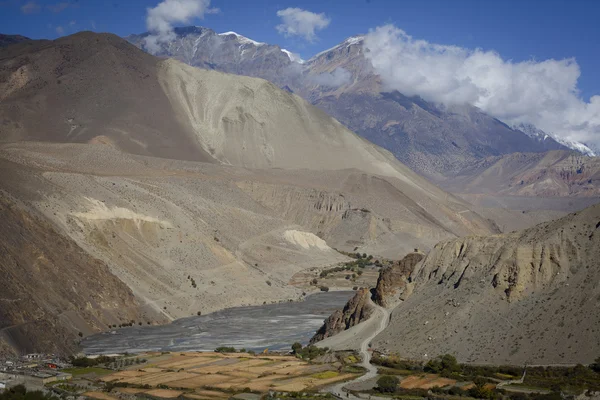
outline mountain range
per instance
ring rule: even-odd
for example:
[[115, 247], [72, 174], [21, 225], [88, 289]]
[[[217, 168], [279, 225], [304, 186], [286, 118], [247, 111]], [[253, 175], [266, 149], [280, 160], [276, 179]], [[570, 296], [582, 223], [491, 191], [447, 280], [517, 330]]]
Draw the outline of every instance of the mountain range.
[[[162, 44], [157, 56], [174, 58], [193, 66], [266, 79], [301, 96], [337, 119], [350, 129], [370, 141], [387, 149], [410, 168], [436, 182], [441, 182], [476, 161], [492, 156], [499, 156], [516, 152], [542, 152], [569, 148], [549, 136], [541, 137], [513, 128], [469, 105], [446, 107], [428, 102], [418, 97], [408, 97], [396, 91], [388, 92], [365, 55], [364, 36], [355, 36], [305, 61], [278, 46], [257, 42], [233, 32], [219, 34], [208, 28], [200, 27], [175, 28], [175, 39]], [[149, 33], [125, 37], [128, 41], [145, 50], [145, 39]]]
[[[53, 41], [29, 41], [5, 47], [0, 55], [0, 160], [2, 167], [0, 190], [9, 201], [3, 207], [15, 232], [17, 226], [26, 226], [23, 240], [15, 242], [11, 235], [0, 238], [10, 251], [0, 253], [0, 274], [9, 277], [12, 289], [0, 303], [2, 350], [72, 352], [76, 336], [128, 323], [158, 323], [227, 307], [302, 298], [302, 291], [288, 284], [294, 274], [310, 267], [323, 267], [345, 261], [347, 257], [332, 249], [362, 251], [396, 258], [414, 248], [431, 248], [441, 239], [498, 232], [497, 225], [471, 210], [468, 203], [438, 188], [397, 160], [392, 154], [358, 136], [318, 108], [265, 80], [196, 68], [172, 59], [166, 60], [149, 55], [115, 35], [83, 32]], [[65, 249], [79, 257], [69, 259], [80, 271], [71, 288], [85, 298], [72, 296], [61, 283], [71, 264], [62, 265]], [[45, 286], [35, 286], [36, 296], [23, 296], [35, 288], [22, 266], [53, 270], [54, 274], [44, 276]], [[33, 334], [27, 327], [42, 327], [45, 335]], [[89, 302], [94, 313], [80, 306]], [[53, 241], [41, 239], [54, 236], [61, 239]]]
[[[279, 47], [257, 42], [230, 31], [220, 35], [204, 27], [177, 28], [175, 39], [154, 56], [143, 51], [145, 35], [128, 37], [82, 32], [52, 41], [12, 39], [0, 52], [0, 210], [5, 229], [0, 232], [0, 270], [7, 287], [0, 296], [0, 355], [33, 352], [75, 353], [79, 337], [118, 326], [158, 324], [229, 307], [301, 300], [311, 291], [293, 285], [298, 274], [321, 270], [353, 261], [347, 254], [358, 252], [396, 260], [419, 249], [379, 275], [376, 303], [393, 308], [390, 325], [372, 343], [376, 349], [422, 360], [448, 351], [463, 361], [481, 363], [523, 363], [590, 362], [600, 347], [597, 337], [600, 206], [595, 205], [551, 222], [536, 205], [556, 199], [592, 204], [598, 201], [599, 158], [577, 153], [528, 125], [512, 128], [471, 106], [443, 107], [385, 90], [364, 56], [363, 37], [357, 36], [306, 61]], [[369, 301], [369, 290], [362, 289], [351, 307], [330, 319], [323, 335], [345, 328], [355, 329], [369, 312], [361, 306]], [[534, 212], [494, 210], [463, 200], [489, 195], [492, 199], [519, 198]], [[516, 219], [524, 230], [498, 229], [507, 221]]]

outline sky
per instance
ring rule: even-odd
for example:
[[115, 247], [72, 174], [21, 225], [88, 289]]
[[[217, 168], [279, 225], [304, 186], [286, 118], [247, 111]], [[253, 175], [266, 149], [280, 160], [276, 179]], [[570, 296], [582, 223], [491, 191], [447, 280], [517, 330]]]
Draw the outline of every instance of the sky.
[[377, 56], [372, 62], [390, 89], [396, 89], [406, 94], [418, 94], [429, 100], [448, 104], [469, 102], [502, 119], [514, 122], [530, 122], [570, 139], [600, 144], [600, 96], [600, 57], [600, 2], [588, 0], [529, 0], [525, 1], [497, 0], [253, 0], [0, 0], [0, 33], [19, 34], [33, 38], [52, 39], [82, 30], [114, 33], [121, 36], [152, 30], [159, 41], [167, 37], [173, 26], [199, 25], [211, 28], [218, 32], [234, 31], [257, 41], [280, 45], [305, 59], [354, 35], [368, 33], [368, 41]]

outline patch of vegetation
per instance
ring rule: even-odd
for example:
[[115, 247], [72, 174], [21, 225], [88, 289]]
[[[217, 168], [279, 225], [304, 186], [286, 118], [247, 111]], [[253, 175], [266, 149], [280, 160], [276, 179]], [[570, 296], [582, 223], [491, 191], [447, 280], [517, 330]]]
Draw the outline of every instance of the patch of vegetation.
[[379, 392], [386, 393], [392, 393], [396, 392], [399, 383], [399, 379], [395, 376], [389, 375], [382, 375], [377, 381], [377, 388]]
[[70, 359], [70, 363], [75, 367], [92, 367], [103, 364], [107, 364], [115, 360], [115, 357], [110, 357], [101, 355], [95, 358], [81, 357], [76, 357], [78, 358], [72, 357]]
[[[444, 393], [454, 396], [467, 396], [485, 399], [494, 399], [503, 394], [514, 400], [551, 400], [560, 398], [560, 394], [580, 394], [586, 391], [595, 392], [600, 391], [600, 358], [588, 367], [581, 365], [570, 367], [528, 367], [523, 385], [510, 385], [536, 390], [546, 390], [552, 392], [544, 394], [534, 393], [535, 394], [514, 393], [500, 389], [490, 388], [490, 383], [494, 384], [499, 380], [506, 380], [517, 379], [523, 375], [523, 368], [516, 366], [479, 366], [463, 364], [458, 364], [455, 357], [448, 354], [440, 356], [428, 362], [424, 365], [418, 362], [402, 359], [396, 355], [384, 356], [375, 353], [372, 359], [372, 363], [381, 366], [379, 373], [387, 376], [398, 375], [407, 375], [423, 372], [438, 374], [444, 377], [462, 381], [474, 381], [475, 386], [467, 391], [463, 391], [457, 388], [443, 389]], [[396, 393], [411, 396], [420, 394], [403, 392], [399, 389]], [[555, 397], [558, 392], [559, 397]]]
[[234, 347], [220, 346], [221, 347], [217, 347], [214, 351], [220, 353], [235, 353], [237, 352], [235, 348]]
[[371, 363], [377, 365], [393, 369], [402, 370], [406, 370], [410, 371], [415, 372], [423, 371], [423, 367], [421, 363], [416, 361], [402, 359], [397, 355], [392, 354], [391, 356], [384, 357], [377, 353], [375, 353], [371, 359]]
[[307, 345], [306, 347], [302, 347], [300, 343], [297, 342], [292, 345], [292, 351], [296, 356], [305, 360], [311, 360], [327, 353], [328, 348], [320, 348], [316, 346], [312, 345]]
[[342, 372], [347, 373], [359, 374], [363, 374], [367, 372], [366, 368], [363, 367], [358, 365], [347, 365], [342, 368]]
[[0, 393], [0, 400], [58, 400], [59, 398], [49, 393], [44, 393], [40, 391], [27, 391], [24, 385], [17, 385], [9, 389], [4, 390], [4, 392]]
[[454, 356], [449, 354], [446, 354], [429, 361], [424, 367], [424, 371], [432, 373], [439, 374], [444, 377], [451, 377], [455, 375], [459, 375], [462, 371], [461, 367]]
[[324, 371], [322, 372], [313, 374], [312, 377], [319, 379], [328, 379], [333, 378], [339, 376], [339, 372], [335, 371]]
[[554, 391], [582, 392], [585, 388], [594, 391], [600, 391], [600, 373], [594, 371], [593, 364], [589, 368], [582, 365], [577, 365], [574, 367], [528, 367], [524, 382], [525, 386], [526, 385], [544, 388]]

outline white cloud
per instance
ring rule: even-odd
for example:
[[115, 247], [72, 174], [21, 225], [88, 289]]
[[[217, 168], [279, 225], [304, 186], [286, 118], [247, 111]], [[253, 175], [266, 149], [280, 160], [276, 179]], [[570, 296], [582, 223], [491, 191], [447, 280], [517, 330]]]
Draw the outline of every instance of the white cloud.
[[64, 35], [65, 31], [65, 29], [61, 26], [57, 26], [55, 29], [56, 33], [60, 35]]
[[330, 24], [331, 20], [323, 13], [318, 14], [298, 8], [288, 8], [283, 10], [278, 11], [277, 15], [282, 19], [282, 23], [276, 26], [278, 32], [287, 36], [300, 36], [310, 42], [314, 42], [316, 38], [316, 31], [324, 29]]
[[435, 44], [414, 38], [392, 25], [385, 25], [372, 30], [364, 40], [365, 53], [388, 90], [397, 90], [408, 96], [418, 95], [427, 100], [448, 105], [469, 103], [498, 118], [510, 123], [530, 122], [545, 131], [566, 139], [589, 143], [600, 147], [600, 96], [593, 96], [588, 103], [580, 97], [577, 85], [580, 69], [575, 59], [513, 62], [503, 59], [497, 52]]
[[51, 4], [46, 6], [49, 10], [55, 13], [59, 13], [70, 6], [71, 5], [67, 2], [59, 2], [61, 3]]
[[41, 6], [37, 3], [34, 1], [30, 1], [21, 6], [21, 11], [25, 14], [30, 14], [39, 12], [41, 10]]
[[217, 8], [210, 8], [210, 0], [164, 0], [155, 7], [147, 9], [146, 25], [151, 34], [146, 39], [145, 43], [147, 49], [154, 54], [160, 50], [160, 44], [168, 41], [174, 39], [173, 24], [178, 23], [187, 23], [194, 18], [203, 18], [205, 14], [215, 13], [219, 11]]
[[309, 77], [310, 80], [315, 83], [322, 86], [326, 86], [336, 88], [342, 86], [350, 81], [352, 76], [350, 72], [345, 69], [341, 67], [337, 67], [333, 72], [327, 72], [312, 76]]

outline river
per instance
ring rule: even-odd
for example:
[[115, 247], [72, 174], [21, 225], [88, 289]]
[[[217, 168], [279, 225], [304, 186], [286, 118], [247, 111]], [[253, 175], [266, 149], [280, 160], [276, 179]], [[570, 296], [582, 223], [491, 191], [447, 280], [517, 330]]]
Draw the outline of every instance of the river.
[[247, 350], [262, 351], [266, 348], [273, 350], [288, 349], [294, 341], [306, 344], [323, 322], [335, 309], [342, 308], [355, 292], [343, 291], [333, 291], [326, 293], [319, 293], [308, 296], [303, 302], [290, 302], [258, 306], [232, 308], [205, 315], [180, 319], [166, 325], [154, 326], [134, 326], [97, 334], [85, 338], [81, 344], [85, 354], [133, 353], [147, 351], [211, 351], [220, 346], [232, 346], [238, 349], [243, 348]]

